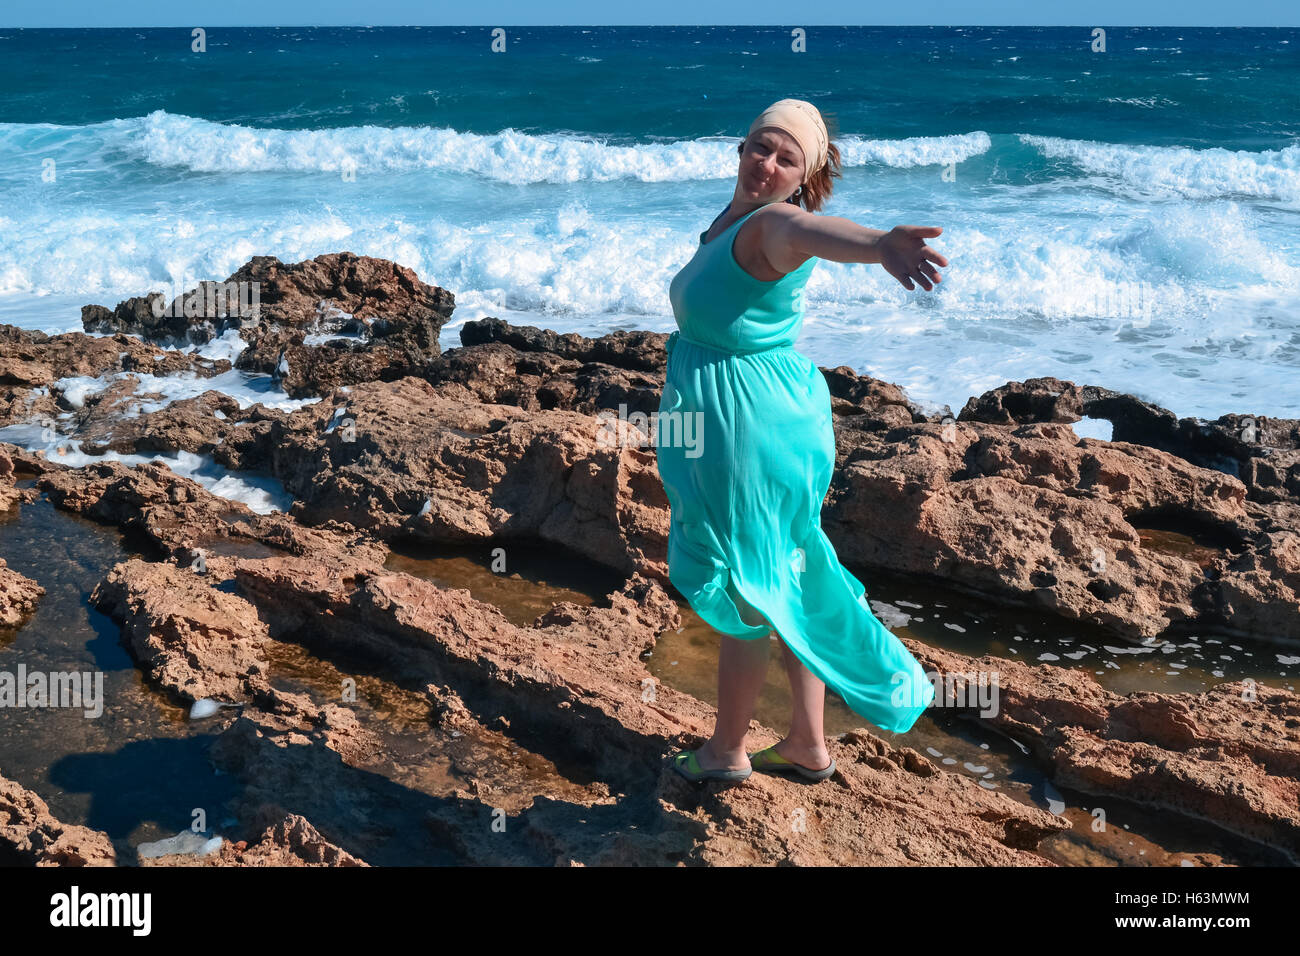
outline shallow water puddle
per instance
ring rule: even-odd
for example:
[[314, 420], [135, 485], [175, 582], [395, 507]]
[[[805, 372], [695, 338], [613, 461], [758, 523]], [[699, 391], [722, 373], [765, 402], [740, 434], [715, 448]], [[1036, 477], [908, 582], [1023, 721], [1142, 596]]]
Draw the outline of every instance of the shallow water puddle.
[[894, 575], [854, 571], [865, 584], [874, 611], [890, 629], [930, 645], [977, 657], [987, 654], [1018, 659], [1028, 664], [1050, 663], [1055, 666], [1086, 669], [1105, 689], [1121, 694], [1146, 691], [1170, 693], [1201, 692], [1220, 682], [1250, 679], [1266, 685], [1295, 691], [1300, 667], [1300, 647], [1204, 634], [1131, 642], [1091, 625], [1044, 614], [1029, 608], [1000, 607], [987, 600]]
[[236, 536], [208, 537], [196, 540], [193, 546], [209, 557], [226, 557], [259, 560], [272, 557], [290, 556], [291, 552], [268, 545], [260, 541]]
[[515, 626], [530, 627], [538, 615], [548, 611], [553, 604], [566, 601], [585, 606], [607, 606], [606, 595], [622, 587], [625, 577], [556, 545], [523, 541], [466, 546], [440, 546], [403, 542], [394, 543], [384, 567], [431, 581], [446, 589], [468, 589], [474, 599], [495, 605]]
[[1146, 549], [1180, 557], [1193, 562], [1203, 569], [1207, 568], [1213, 560], [1224, 554], [1223, 550], [1198, 540], [1192, 536], [1172, 529], [1136, 527], [1142, 547]]
[[237, 788], [229, 778], [216, 775], [205, 756], [213, 737], [208, 725], [188, 722], [186, 712], [146, 685], [121, 640], [118, 624], [88, 605], [89, 593], [115, 563], [129, 557], [116, 530], [55, 509], [43, 498], [0, 515], [0, 556], [13, 568], [47, 589], [34, 614], [16, 631], [0, 632], [0, 669], [16, 675], [21, 664], [27, 672], [78, 672], [102, 675], [102, 714], [86, 717], [84, 707], [17, 707], [0, 710], [0, 772], [40, 795], [56, 818], [106, 831], [117, 846], [121, 865], [135, 863], [130, 847], [170, 837], [191, 827], [195, 807], [204, 809], [208, 831], [223, 832], [227, 819], [221, 807]]
[[[456, 789], [491, 788], [495, 805], [512, 813], [530, 805], [537, 795], [588, 803], [593, 797], [587, 788], [566, 778], [548, 759], [523, 749], [506, 735], [479, 726], [467, 731], [440, 729], [436, 724], [429, 696], [374, 673], [378, 662], [371, 656], [362, 657], [331, 647], [320, 658], [297, 643], [274, 641], [268, 647], [271, 683], [277, 688], [310, 696], [318, 704], [336, 703], [353, 708], [361, 725], [378, 737], [382, 748], [364, 769], [417, 791], [438, 797], [452, 795]], [[355, 701], [344, 701], [342, 689], [347, 678], [355, 681]]]

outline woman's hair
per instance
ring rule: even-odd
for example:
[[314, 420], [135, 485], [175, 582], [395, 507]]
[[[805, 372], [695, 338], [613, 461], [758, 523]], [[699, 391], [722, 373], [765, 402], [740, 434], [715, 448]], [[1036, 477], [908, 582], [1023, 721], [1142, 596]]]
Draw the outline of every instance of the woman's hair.
[[[786, 201], [801, 206], [809, 212], [815, 212], [821, 209], [830, 197], [833, 190], [833, 179], [841, 177], [841, 157], [838, 149], [831, 139], [836, 133], [834, 118], [822, 113], [828, 134], [827, 159], [823, 166], [803, 187], [798, 197]], [[738, 154], [742, 156], [747, 140], [742, 140], [738, 147]]]

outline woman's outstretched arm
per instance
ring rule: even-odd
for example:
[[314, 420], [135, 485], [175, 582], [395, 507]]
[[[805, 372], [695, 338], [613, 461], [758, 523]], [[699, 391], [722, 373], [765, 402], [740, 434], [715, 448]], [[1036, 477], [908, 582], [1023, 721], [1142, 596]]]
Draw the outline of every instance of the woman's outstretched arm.
[[775, 220], [763, 236], [765, 253], [774, 264], [795, 254], [802, 260], [812, 256], [831, 261], [854, 263], [878, 263], [908, 290], [914, 290], [913, 280], [927, 290], [943, 280], [934, 265], [948, 267], [947, 258], [926, 244], [925, 239], [941, 235], [942, 227], [900, 225], [887, 232], [862, 226], [847, 218], [814, 215], [798, 209]]

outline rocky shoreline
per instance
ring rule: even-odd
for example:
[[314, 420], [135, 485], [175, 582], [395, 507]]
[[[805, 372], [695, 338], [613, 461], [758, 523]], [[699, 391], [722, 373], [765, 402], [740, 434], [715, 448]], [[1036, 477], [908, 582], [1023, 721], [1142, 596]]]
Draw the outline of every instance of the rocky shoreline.
[[[757, 774], [740, 786], [691, 786], [667, 769], [667, 754], [700, 741], [712, 725], [708, 704], [649, 679], [644, 654], [683, 621], [666, 573], [668, 510], [650, 441], [625, 420], [618, 444], [601, 440], [602, 414], [655, 413], [664, 378], [664, 334], [626, 331], [590, 339], [483, 319], [461, 327], [462, 346], [442, 351], [438, 339], [455, 299], [396, 263], [339, 253], [292, 265], [258, 256], [226, 281], [260, 283], [258, 316], [219, 315], [206, 295], [173, 309], [149, 296], [82, 310], [86, 333], [51, 336], [0, 325], [0, 427], [37, 424], [86, 454], [193, 453], [232, 471], [273, 477], [295, 501], [289, 513], [260, 514], [158, 464], [99, 461], [76, 468], [15, 443], [0, 443], [0, 511], [44, 497], [55, 507], [123, 530], [143, 554], [109, 568], [90, 601], [115, 620], [144, 680], [180, 704], [219, 700], [210, 759], [245, 786], [237, 838], [211, 857], [156, 857], [144, 865], [363, 865], [337, 809], [366, 799], [358, 778], [385, 747], [347, 705], [273, 687], [268, 649], [279, 642], [381, 663], [387, 678], [424, 701], [437, 732], [493, 740], [569, 771], [529, 804], [509, 805], [509, 765], [458, 764], [459, 783], [440, 799], [391, 798], [451, 863], [1055, 865], [1035, 848], [1070, 822], [982, 787], [908, 746], [895, 746], [863, 728], [829, 742], [840, 771], [816, 789]], [[832, 396], [838, 460], [822, 523], [842, 559], [1091, 625], [1128, 642], [1174, 641], [1194, 631], [1295, 650], [1300, 642], [1300, 421], [1231, 414], [1212, 422], [1181, 418], [1132, 396], [1046, 377], [1011, 383], [970, 399], [957, 415], [927, 414], [895, 386], [842, 368], [824, 369]], [[903, 638], [929, 672], [1000, 672], [1001, 706], [993, 719], [949, 703], [945, 708], [1018, 741], [1060, 785], [1201, 819], [1300, 861], [1300, 700], [1288, 689], [1226, 681], [1201, 694], [1111, 693], [1084, 670], [1003, 658], [965, 656]], [[625, 578], [598, 607], [559, 602], [524, 628], [469, 593], [384, 568], [395, 544], [501, 546], [538, 542], [565, 549]], [[106, 834], [58, 822], [37, 794], [0, 777], [0, 857], [37, 865], [114, 865], [122, 854]], [[290, 397], [322, 399], [290, 412], [211, 391], [140, 412], [159, 376], [220, 376], [233, 364], [182, 350], [234, 331], [245, 344], [232, 366], [272, 376]], [[0, 626], [18, 627], [42, 600], [41, 584], [0, 566]], [[1069, 425], [1086, 416], [1112, 422], [1112, 441], [1078, 437]], [[60, 388], [71, 377], [102, 377], [102, 389]], [[492, 821], [504, 815], [511, 839], [493, 840]], [[759, 726], [753, 742], [775, 742], [778, 732]]]

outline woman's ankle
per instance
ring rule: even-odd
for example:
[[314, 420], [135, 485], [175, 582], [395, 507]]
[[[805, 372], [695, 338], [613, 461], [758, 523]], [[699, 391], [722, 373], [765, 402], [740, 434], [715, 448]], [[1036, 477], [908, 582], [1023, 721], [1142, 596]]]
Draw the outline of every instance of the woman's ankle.
[[824, 736], [816, 736], [804, 733], [796, 734], [792, 732], [788, 734], [783, 738], [782, 742], [791, 748], [804, 751], [819, 752], [826, 751], [826, 741]]
[[715, 738], [711, 738], [703, 745], [708, 748], [709, 752], [720, 759], [734, 759], [746, 757], [747, 753], [743, 741], [739, 744], [735, 746], [725, 746]]

